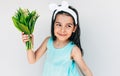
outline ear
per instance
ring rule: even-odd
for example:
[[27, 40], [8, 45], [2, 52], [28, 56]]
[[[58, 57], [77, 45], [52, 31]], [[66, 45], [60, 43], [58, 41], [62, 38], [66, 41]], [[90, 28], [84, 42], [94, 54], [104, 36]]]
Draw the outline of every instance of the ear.
[[76, 30], [77, 28], [77, 26], [76, 24], [73, 30], [73, 34]]

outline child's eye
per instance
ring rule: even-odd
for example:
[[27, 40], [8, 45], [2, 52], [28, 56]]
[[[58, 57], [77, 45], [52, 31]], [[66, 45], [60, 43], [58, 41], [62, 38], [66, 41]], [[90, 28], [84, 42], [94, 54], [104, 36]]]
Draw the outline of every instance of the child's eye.
[[61, 26], [61, 24], [56, 24], [56, 26]]
[[71, 25], [67, 25], [68, 26], [65, 26], [69, 28], [73, 26]]
[[68, 25], [68, 27], [71, 27], [71, 25]]

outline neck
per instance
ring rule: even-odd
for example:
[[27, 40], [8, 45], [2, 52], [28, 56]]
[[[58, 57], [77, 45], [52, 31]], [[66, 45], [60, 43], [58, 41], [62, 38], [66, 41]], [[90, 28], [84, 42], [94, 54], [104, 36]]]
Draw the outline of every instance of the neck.
[[68, 44], [69, 40], [65, 41], [61, 41], [56, 39], [54, 42], [54, 46], [57, 48], [61, 48]]

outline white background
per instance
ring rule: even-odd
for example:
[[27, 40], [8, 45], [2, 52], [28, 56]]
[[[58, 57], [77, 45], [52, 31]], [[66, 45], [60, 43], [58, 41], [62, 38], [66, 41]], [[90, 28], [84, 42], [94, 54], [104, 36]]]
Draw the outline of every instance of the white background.
[[[83, 57], [86, 63], [89, 67], [95, 76], [120, 76], [119, 70], [120, 66], [120, 15], [120, 1], [118, 0], [66, 0], [71, 5], [77, 9], [79, 13], [80, 17], [81, 37], [81, 43], [84, 51], [84, 55]], [[45, 58], [45, 56], [42, 57], [38, 62], [34, 64], [30, 64], [28, 63], [25, 49], [25, 45], [22, 42], [21, 37], [21, 33], [15, 28], [11, 19], [11, 18], [19, 7], [23, 8], [27, 8], [30, 10], [36, 10], [40, 16], [37, 21], [35, 27], [34, 33], [35, 41], [34, 49], [37, 49], [46, 36], [50, 35], [51, 18], [51, 14], [48, 8], [48, 4], [51, 3], [56, 2], [54, 3], [60, 4], [62, 0], [1, 0], [0, 3], [0, 76], [41, 76], [44, 62]]]

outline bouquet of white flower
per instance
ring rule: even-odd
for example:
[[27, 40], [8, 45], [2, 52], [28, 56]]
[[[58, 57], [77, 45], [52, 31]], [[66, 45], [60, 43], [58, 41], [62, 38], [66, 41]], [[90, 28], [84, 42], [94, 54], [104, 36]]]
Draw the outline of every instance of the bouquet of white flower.
[[37, 20], [39, 16], [36, 12], [37, 11], [33, 11], [31, 12], [27, 9], [23, 9], [19, 8], [14, 16], [12, 16], [12, 20], [15, 26], [19, 31], [24, 32], [25, 35], [26, 33], [29, 37], [29, 41], [26, 42], [26, 49], [28, 50], [33, 48], [32, 41], [31, 36], [30, 38], [30, 34], [32, 34], [34, 30], [34, 28], [36, 21]]

